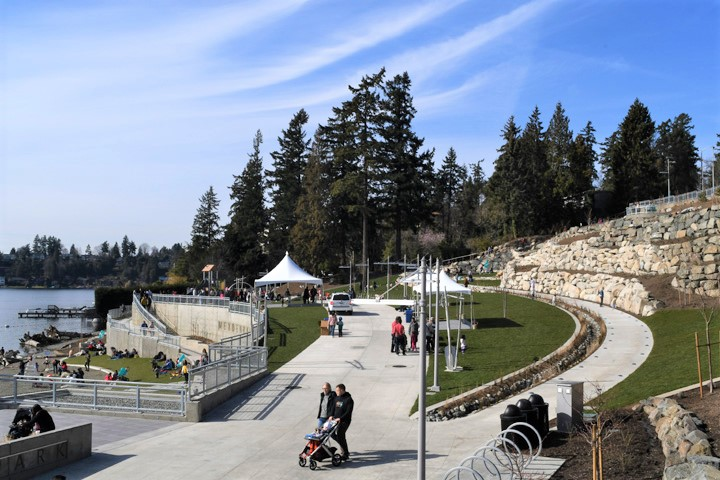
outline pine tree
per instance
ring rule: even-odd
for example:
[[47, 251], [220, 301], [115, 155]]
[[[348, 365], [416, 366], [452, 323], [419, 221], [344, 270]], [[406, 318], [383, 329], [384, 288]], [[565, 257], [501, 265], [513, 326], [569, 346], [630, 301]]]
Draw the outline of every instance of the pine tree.
[[629, 203], [655, 198], [662, 194], [657, 157], [654, 147], [655, 125], [646, 106], [636, 99], [629, 109], [628, 113], [616, 131], [607, 138], [603, 146], [602, 163], [606, 189], [613, 191], [613, 201], [615, 211], [623, 211]]
[[197, 252], [201, 252], [210, 253], [216, 245], [219, 238], [220, 230], [219, 222], [220, 218], [218, 213], [219, 201], [211, 185], [208, 191], [204, 193], [200, 199], [200, 205], [195, 216], [192, 228], [191, 241], [191, 249]]
[[381, 211], [385, 212], [395, 237], [394, 257], [398, 259], [402, 256], [401, 233], [405, 228], [415, 232], [419, 226], [428, 221], [431, 208], [430, 189], [433, 171], [432, 162], [434, 151], [421, 151], [424, 140], [416, 135], [412, 128], [412, 123], [416, 112], [410, 92], [411, 83], [409, 75], [405, 72], [386, 82], [383, 89], [384, 95], [380, 102], [380, 127], [378, 131], [379, 139], [378, 149], [380, 154], [376, 166], [376, 172], [379, 176], [379, 191], [378, 200]]
[[551, 226], [551, 220], [546, 215], [550, 207], [551, 189], [546, 176], [548, 168], [545, 150], [544, 135], [538, 107], [536, 105], [518, 141], [518, 154], [519, 164], [515, 176], [518, 183], [521, 196], [515, 199], [513, 209], [516, 214], [517, 231], [521, 235], [537, 234]]
[[437, 174], [437, 181], [435, 184], [435, 200], [439, 215], [438, 217], [440, 230], [444, 233], [447, 240], [450, 244], [454, 243], [461, 223], [464, 223], [470, 220], [467, 216], [467, 212], [457, 212], [463, 218], [455, 218], [456, 208], [461, 190], [465, 185], [468, 174], [467, 169], [457, 163], [457, 155], [454, 149], [451, 147], [443, 160], [443, 163]]
[[283, 258], [288, 246], [290, 231], [297, 221], [295, 211], [298, 199], [302, 192], [303, 174], [307, 166], [307, 158], [309, 146], [309, 142], [303, 129], [309, 118], [305, 110], [301, 109], [292, 118], [287, 129], [282, 131], [282, 136], [278, 137], [280, 149], [271, 153], [273, 160], [273, 170], [266, 172], [270, 189], [271, 205], [269, 215], [268, 252], [269, 262], [273, 265]]
[[259, 272], [266, 268], [265, 257], [262, 246], [267, 222], [267, 215], [264, 203], [263, 174], [262, 158], [260, 152], [260, 147], [262, 143], [262, 132], [258, 130], [253, 140], [253, 150], [245, 168], [240, 176], [235, 176], [230, 195], [232, 203], [229, 214], [230, 221], [226, 228], [224, 237], [225, 259], [228, 266], [235, 276], [243, 276], [257, 279]]
[[338, 265], [337, 260], [333, 260], [333, 250], [331, 241], [333, 227], [328, 221], [329, 192], [326, 187], [329, 183], [328, 154], [326, 147], [323, 143], [320, 135], [316, 135], [311, 150], [303, 182], [303, 193], [298, 200], [296, 210], [297, 221], [291, 230], [291, 244], [293, 248], [293, 255], [297, 262], [307, 268], [316, 275]]
[[669, 174], [669, 184], [671, 188], [671, 194], [680, 194], [695, 190], [700, 187], [700, 177], [697, 165], [699, 158], [698, 151], [695, 145], [695, 137], [690, 131], [695, 127], [691, 124], [692, 120], [689, 115], [682, 113], [673, 119], [664, 121], [657, 127], [658, 136], [656, 144], [656, 151], [658, 159], [658, 170], [666, 172], [665, 176]]
[[[378, 188], [378, 167], [379, 161], [378, 132], [380, 124], [380, 105], [385, 69], [383, 68], [379, 73], [363, 77], [358, 87], [349, 87], [352, 96], [351, 100], [343, 102], [341, 107], [333, 108], [333, 116], [322, 130], [323, 136], [331, 150], [333, 158], [331, 191], [333, 207], [345, 210], [348, 220], [360, 219], [362, 264], [368, 265], [371, 238], [376, 240], [375, 247], [380, 250], [382, 243], [379, 238], [374, 235], [377, 218], [376, 207]], [[355, 225], [347, 225], [346, 235], [353, 235]], [[343, 246], [354, 250], [354, 242]], [[366, 271], [363, 269], [363, 281]]]
[[570, 212], [569, 219], [572, 224], [577, 224], [583, 222], [587, 212], [591, 207], [590, 195], [593, 189], [593, 181], [598, 177], [594, 167], [597, 157], [594, 148], [596, 141], [594, 134], [595, 130], [591, 122], [588, 122], [582, 132], [576, 136], [572, 144], [569, 159], [570, 183], [565, 207]]
[[570, 218], [571, 211], [565, 207], [572, 194], [572, 179], [573, 173], [570, 167], [570, 157], [573, 140], [573, 133], [569, 127], [569, 119], [565, 114], [562, 104], [558, 102], [545, 134], [545, 149], [548, 167], [546, 177], [546, 181], [551, 188], [549, 192], [547, 215], [549, 219], [548, 224], [553, 225], [565, 224]]
[[504, 143], [498, 150], [500, 154], [494, 163], [494, 172], [488, 181], [487, 190], [487, 197], [482, 210], [483, 219], [487, 223], [489, 228], [495, 231], [499, 237], [517, 236], [516, 224], [523, 213], [519, 206], [523, 198], [523, 194], [520, 183], [517, 178], [517, 173], [520, 167], [518, 153], [520, 130], [517, 126], [512, 115], [503, 127], [502, 136]]

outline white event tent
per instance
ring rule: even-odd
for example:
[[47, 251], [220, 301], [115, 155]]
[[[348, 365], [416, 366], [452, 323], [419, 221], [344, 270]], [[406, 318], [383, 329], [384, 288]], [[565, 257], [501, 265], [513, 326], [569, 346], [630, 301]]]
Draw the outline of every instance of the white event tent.
[[296, 283], [308, 283], [316, 285], [323, 285], [322, 279], [314, 277], [303, 270], [291, 259], [287, 251], [285, 257], [269, 272], [264, 276], [254, 282], [255, 287], [291, 282]]
[[[308, 283], [316, 285], [323, 285], [322, 279], [314, 277], [303, 270], [291, 259], [287, 250], [285, 257], [269, 272], [264, 276], [254, 282], [256, 288], [262, 286], [286, 283]], [[267, 318], [265, 323], [265, 338], [267, 338]], [[262, 299], [266, 303], [266, 296]]]

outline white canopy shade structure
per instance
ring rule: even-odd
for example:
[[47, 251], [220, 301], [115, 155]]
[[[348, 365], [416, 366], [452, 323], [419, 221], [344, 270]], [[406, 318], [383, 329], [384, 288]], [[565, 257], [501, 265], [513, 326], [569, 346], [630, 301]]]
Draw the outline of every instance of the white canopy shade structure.
[[264, 276], [254, 282], [256, 287], [290, 282], [299, 283], [308, 283], [318, 285], [323, 285], [322, 279], [314, 277], [303, 270], [291, 259], [287, 251], [285, 257], [269, 272]]
[[[440, 270], [440, 274], [439, 289], [437, 279], [438, 275], [436, 269], [434, 271], [428, 274], [426, 284], [426, 294], [432, 295], [440, 292], [441, 294], [446, 293], [470, 294], [471, 290], [458, 283], [451, 279], [444, 270]], [[422, 277], [418, 274], [414, 274], [410, 276], [415, 278], [410, 282], [414, 284], [413, 289], [416, 293], [420, 293], [422, 289]]]

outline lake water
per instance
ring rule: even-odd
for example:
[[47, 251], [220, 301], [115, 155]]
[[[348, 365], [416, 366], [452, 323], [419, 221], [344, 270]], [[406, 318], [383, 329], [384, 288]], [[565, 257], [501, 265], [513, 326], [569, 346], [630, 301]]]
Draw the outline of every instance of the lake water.
[[90, 307], [94, 305], [94, 289], [16, 289], [0, 288], [0, 345], [8, 349], [19, 349], [19, 339], [27, 332], [34, 334], [40, 333], [50, 325], [54, 325], [59, 331], [92, 332], [92, 319], [70, 318], [60, 318], [56, 320], [19, 318], [17, 313], [38, 308], [47, 308], [49, 304], [67, 308], [85, 306]]

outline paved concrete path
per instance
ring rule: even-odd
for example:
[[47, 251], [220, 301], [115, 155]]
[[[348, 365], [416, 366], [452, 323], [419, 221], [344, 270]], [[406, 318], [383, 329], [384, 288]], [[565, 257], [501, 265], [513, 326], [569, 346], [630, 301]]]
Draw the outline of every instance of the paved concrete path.
[[[121, 439], [98, 441], [104, 428], [112, 428], [105, 419], [92, 416], [62, 415], [60, 426], [90, 421], [94, 423], [94, 449], [90, 458], [54, 472], [65, 474], [67, 478], [128, 479], [161, 479], [200, 478], [204, 480], [269, 478], [276, 479], [322, 478], [327, 479], [417, 479], [418, 422], [407, 415], [417, 396], [419, 377], [419, 355], [396, 356], [390, 353], [389, 326], [396, 313], [391, 307], [370, 304], [357, 307], [355, 315], [344, 317], [346, 335], [342, 338], [322, 337], [281, 369], [218, 408], [201, 424], [149, 422], [143, 431], [143, 420], [124, 421], [142, 431]], [[576, 367], [560, 376], [561, 380], [582, 380], [606, 389], [622, 380], [643, 362], [652, 349], [652, 337], [645, 324], [622, 312], [587, 302], [575, 302], [602, 314], [608, 326], [607, 341], [596, 353]], [[325, 460], [315, 472], [298, 466], [297, 459], [306, 442], [302, 437], [314, 428], [320, 389], [325, 380], [333, 384], [344, 382], [355, 401], [353, 421], [347, 435], [352, 460], [334, 468]], [[527, 397], [526, 393], [478, 413], [453, 422], [427, 423], [426, 479], [442, 479], [447, 470], [457, 465], [500, 431], [499, 416], [508, 404]], [[555, 417], [556, 384], [550, 382], [534, 389], [550, 403], [550, 416]], [[552, 473], [559, 463], [547, 460], [538, 468]], [[586, 383], [586, 398], [590, 389]]]

